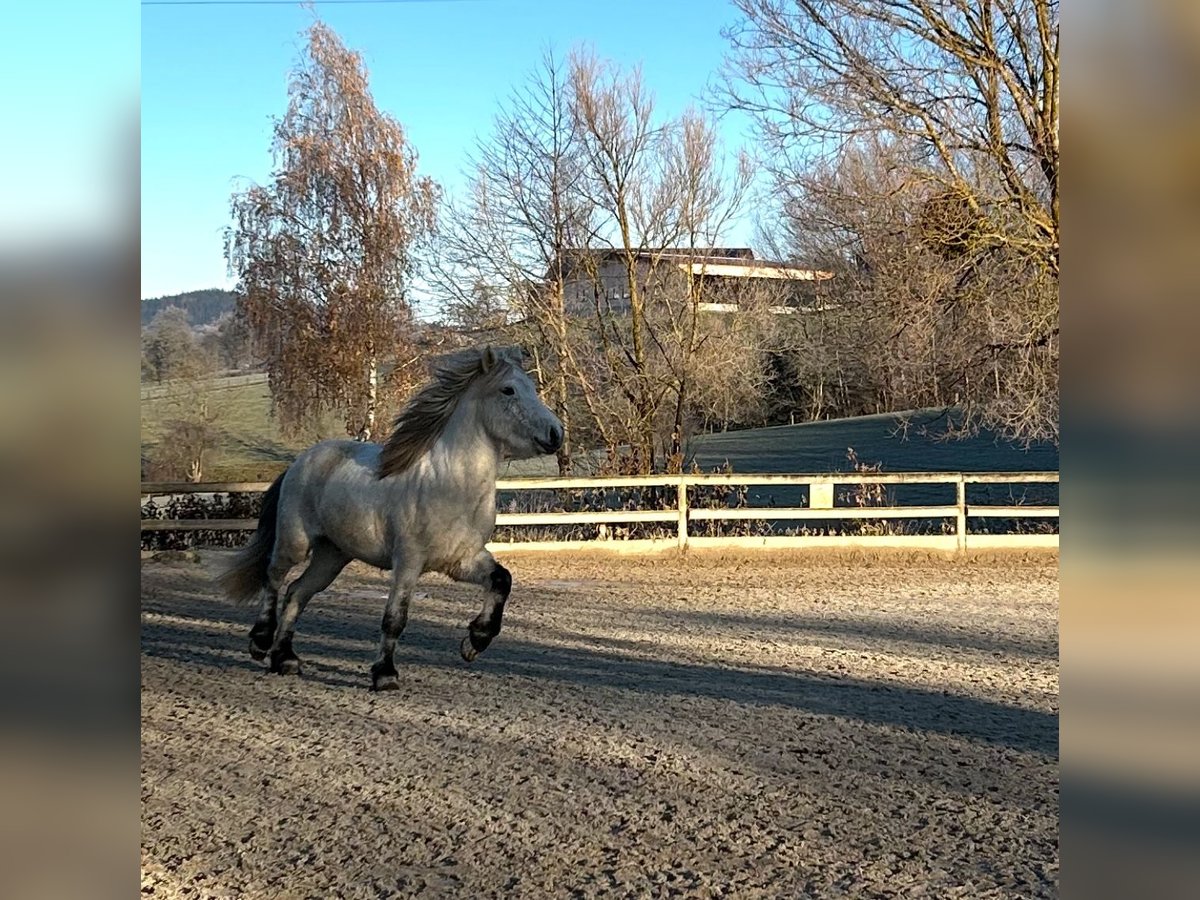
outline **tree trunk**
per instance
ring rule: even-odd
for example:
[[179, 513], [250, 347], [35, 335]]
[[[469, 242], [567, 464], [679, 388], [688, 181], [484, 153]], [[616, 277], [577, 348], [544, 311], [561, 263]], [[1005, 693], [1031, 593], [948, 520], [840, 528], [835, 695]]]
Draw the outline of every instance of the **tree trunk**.
[[674, 414], [674, 420], [672, 432], [670, 453], [667, 462], [667, 468], [669, 473], [677, 473], [682, 471], [683, 463], [683, 455], [682, 451], [684, 424], [684, 413], [686, 393], [686, 380], [679, 385]]
[[563, 360], [560, 358], [557, 375], [558, 414], [563, 431], [563, 440], [557, 455], [558, 468], [560, 476], [570, 475], [572, 463], [571, 459], [570, 422], [570, 416], [568, 410], [568, 384]]
[[363, 426], [358, 436], [358, 440], [366, 442], [371, 440], [375, 430], [377, 411], [378, 389], [378, 362], [373, 352], [370, 353], [368, 364], [368, 382], [367, 403]]

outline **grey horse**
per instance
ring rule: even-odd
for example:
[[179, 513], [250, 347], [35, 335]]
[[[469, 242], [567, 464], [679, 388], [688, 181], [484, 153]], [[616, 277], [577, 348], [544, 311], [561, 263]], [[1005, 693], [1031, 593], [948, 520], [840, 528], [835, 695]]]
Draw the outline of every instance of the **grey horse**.
[[[255, 536], [218, 580], [224, 592], [243, 604], [261, 596], [261, 609], [250, 634], [250, 654], [257, 659], [268, 658], [271, 673], [298, 674], [301, 665], [292, 647], [295, 626], [309, 599], [329, 586], [351, 560], [357, 559], [393, 573], [383, 619], [379, 654], [371, 669], [373, 691], [399, 688], [393, 650], [406, 624], [413, 589], [422, 573], [433, 571], [485, 588], [487, 599], [460, 646], [463, 659], [471, 662], [498, 634], [512, 581], [510, 573], [484, 548], [495, 527], [495, 486], [501, 461], [555, 453], [563, 441], [563, 425], [541, 401], [516, 348], [489, 347], [452, 353], [435, 361], [431, 380], [404, 407], [389, 438], [383, 445], [345, 440], [324, 441], [303, 452], [266, 492]], [[277, 614], [280, 592], [290, 571], [308, 558], [308, 565], [284, 592], [282, 610]]]

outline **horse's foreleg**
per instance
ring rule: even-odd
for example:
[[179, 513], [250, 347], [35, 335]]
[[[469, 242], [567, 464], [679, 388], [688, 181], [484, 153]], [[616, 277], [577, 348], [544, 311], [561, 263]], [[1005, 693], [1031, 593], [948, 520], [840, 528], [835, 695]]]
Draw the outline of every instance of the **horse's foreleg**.
[[392, 581], [381, 625], [381, 639], [379, 655], [371, 669], [373, 691], [397, 690], [400, 685], [394, 661], [394, 652], [398, 640], [407, 623], [410, 601], [419, 573], [407, 566], [396, 564], [393, 569]]
[[329, 541], [322, 541], [314, 546], [310, 563], [303, 573], [288, 587], [274, 640], [270, 649], [270, 671], [282, 674], [297, 674], [299, 670], [299, 660], [291, 646], [297, 620], [312, 597], [329, 586], [351, 559]]
[[456, 580], [478, 584], [485, 588], [486, 594], [483, 608], [477, 617], [470, 622], [467, 637], [463, 639], [460, 649], [463, 659], [470, 662], [486, 649], [501, 630], [504, 609], [511, 590], [512, 581], [510, 571], [496, 561], [490, 552], [485, 550], [452, 575]]

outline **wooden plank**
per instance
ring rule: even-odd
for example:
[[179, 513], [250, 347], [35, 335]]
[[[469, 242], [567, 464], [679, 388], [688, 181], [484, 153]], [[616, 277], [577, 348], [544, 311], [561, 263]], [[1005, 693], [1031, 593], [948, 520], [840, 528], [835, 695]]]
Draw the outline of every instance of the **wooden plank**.
[[960, 476], [956, 482], [956, 525], [955, 529], [957, 549], [961, 551], [966, 548], [967, 528], [967, 518], [966, 485], [965, 480]]
[[827, 509], [789, 508], [750, 508], [692, 509], [689, 516], [693, 520], [794, 520], [804, 519], [829, 520], [883, 518], [939, 518], [956, 515], [956, 506], [913, 507], [846, 507]]
[[676, 511], [619, 510], [603, 512], [557, 512], [535, 513], [502, 513], [497, 515], [497, 526], [595, 524], [643, 522], [675, 522], [679, 516]]
[[689, 548], [702, 549], [807, 549], [826, 548], [849, 549], [890, 548], [925, 549], [955, 551], [957, 542], [956, 535], [877, 535], [831, 536], [826, 535], [796, 536], [771, 535], [766, 536], [689, 537]]
[[[957, 535], [886, 535], [882, 536], [835, 536], [689, 537], [689, 551], [722, 550], [765, 550], [876, 549], [925, 550], [952, 552], [957, 550]], [[496, 542], [488, 544], [488, 549], [496, 554], [529, 552], [538, 553], [595, 551], [631, 555], [659, 553], [678, 549], [674, 540], [595, 540], [550, 542]], [[1058, 535], [969, 535], [969, 550], [1002, 549], [1055, 549], [1059, 548]]]
[[778, 474], [686, 475], [681, 477], [689, 486], [704, 485], [748, 485], [769, 484], [792, 485], [830, 484], [839, 485], [868, 484], [954, 484], [960, 477], [970, 483], [1057, 483], [1059, 479], [1058, 472], [1011, 473], [983, 473], [969, 474], [953, 472], [909, 472], [905, 473], [834, 473]]
[[1060, 535], [1056, 534], [969, 534], [968, 539], [968, 546], [969, 550], [992, 549], [1057, 549], [1060, 545]]
[[627, 487], [670, 486], [678, 483], [679, 476], [629, 476], [598, 478], [534, 478], [502, 479], [497, 482], [497, 491], [542, 490], [578, 490]]
[[1060, 507], [1016, 506], [970, 506], [967, 513], [969, 517], [1010, 517], [1014, 518], [1035, 517], [1050, 517], [1055, 518], [1060, 517]]
[[258, 493], [265, 492], [270, 486], [271, 482], [240, 482], [210, 483], [149, 482], [141, 484], [141, 496], [157, 495], [212, 493]]
[[142, 519], [141, 524], [141, 532], [156, 531], [179, 531], [212, 530], [216, 531], [253, 530], [257, 528], [257, 520], [251, 519]]
[[[746, 509], [690, 510], [691, 520], [764, 520], [896, 518], [940, 518], [955, 514], [955, 507], [902, 507], [898, 508], [850, 508], [830, 510], [811, 510], [804, 508], [750, 508]], [[629, 522], [675, 522], [679, 515], [672, 511], [644, 511], [637, 510], [606, 513], [565, 513], [499, 514], [496, 525], [599, 524]], [[257, 519], [143, 519], [142, 530], [158, 530], [211, 528], [215, 530], [257, 528]], [[1055, 518], [1061, 514], [1058, 507], [995, 507], [985, 511], [973, 506], [968, 512], [969, 517], [1032, 517]]]
[[677, 487], [677, 543], [680, 549], [686, 548], [688, 540], [688, 527], [689, 509], [686, 483], [680, 481]]
[[540, 553], [545, 552], [567, 552], [598, 551], [623, 554], [655, 553], [678, 549], [676, 541], [672, 539], [634, 539], [627, 540], [534, 541], [524, 542], [492, 542], [487, 545], [488, 550], [496, 554], [528, 552]]
[[[1059, 472], [974, 473], [911, 473], [749, 473], [728, 475], [630, 476], [599, 478], [528, 478], [502, 479], [496, 484], [499, 491], [547, 490], [580, 490], [627, 487], [671, 486], [682, 483], [687, 486], [714, 485], [756, 485], [771, 484], [800, 486], [813, 485], [880, 484], [919, 484], [954, 483], [961, 479], [968, 483], [1008, 484], [1013, 483], [1059, 483]], [[141, 484], [141, 495], [262, 492], [268, 489], [271, 482], [192, 483], [188, 482], [147, 482]]]
[[958, 478], [957, 473], [815, 473], [793, 474], [757, 474], [748, 473], [727, 475], [687, 475], [682, 478], [689, 486], [712, 485], [786, 485], [795, 486], [818, 485], [888, 484], [923, 484], [952, 483]]
[[1058, 472], [1029, 472], [1017, 473], [962, 473], [963, 480], [968, 483], [1004, 484], [1009, 483], [1059, 483], [1060, 479]]

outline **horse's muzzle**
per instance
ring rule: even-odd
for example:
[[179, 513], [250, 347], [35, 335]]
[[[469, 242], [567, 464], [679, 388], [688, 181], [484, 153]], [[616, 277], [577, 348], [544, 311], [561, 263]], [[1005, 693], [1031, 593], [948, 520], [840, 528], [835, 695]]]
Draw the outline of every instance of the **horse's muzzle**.
[[562, 428], [557, 426], [552, 426], [545, 437], [535, 439], [536, 446], [544, 453], [549, 454], [555, 453], [562, 446], [564, 434]]

